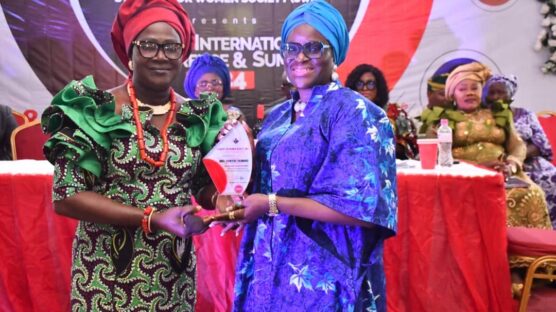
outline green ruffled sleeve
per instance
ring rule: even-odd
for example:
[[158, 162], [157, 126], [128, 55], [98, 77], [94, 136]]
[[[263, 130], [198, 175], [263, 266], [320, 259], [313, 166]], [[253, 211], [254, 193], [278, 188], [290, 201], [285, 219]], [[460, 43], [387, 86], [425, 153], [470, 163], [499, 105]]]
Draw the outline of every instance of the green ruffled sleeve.
[[439, 122], [443, 113], [445, 109], [442, 107], [435, 106], [431, 108], [425, 108], [421, 114], [420, 118], [419, 118], [422, 123], [422, 124], [419, 130], [419, 133], [425, 133], [430, 126], [435, 125]]
[[213, 93], [203, 93], [198, 100], [190, 100], [185, 103], [177, 114], [176, 119], [186, 127], [186, 134], [187, 142], [190, 147], [200, 147], [204, 156], [212, 148], [219, 132], [224, 123], [227, 119], [227, 115], [220, 102]]
[[497, 125], [502, 128], [505, 129], [506, 133], [509, 133], [513, 127], [513, 113], [510, 108], [510, 105], [501, 101], [495, 101], [490, 108], [493, 114], [493, 116]]
[[53, 98], [51, 104], [42, 115], [41, 122], [43, 131], [51, 135], [50, 139], [45, 143], [44, 150], [46, 158], [52, 163], [61, 155], [69, 161], [76, 162], [78, 166], [98, 177], [102, 175], [102, 154], [107, 155], [113, 139], [127, 137], [136, 132], [132, 124], [122, 121], [121, 116], [115, 113], [115, 102], [113, 97], [110, 93], [97, 89], [92, 76], [88, 76], [80, 81], [72, 81]]
[[431, 127], [435, 127], [440, 123], [440, 119], [447, 119], [449, 126], [453, 129], [455, 128], [455, 124], [458, 122], [464, 121], [465, 117], [464, 113], [458, 110], [451, 108], [434, 107], [431, 109], [425, 109], [420, 117], [423, 123], [419, 131], [420, 133], [424, 133]]

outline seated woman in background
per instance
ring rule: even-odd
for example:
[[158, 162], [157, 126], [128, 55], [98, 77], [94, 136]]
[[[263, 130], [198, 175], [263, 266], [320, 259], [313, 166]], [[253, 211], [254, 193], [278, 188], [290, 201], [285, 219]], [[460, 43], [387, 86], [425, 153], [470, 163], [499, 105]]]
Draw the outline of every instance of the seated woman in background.
[[[506, 193], [507, 209], [507, 225], [552, 229], [544, 196], [542, 189], [528, 178], [521, 169], [526, 153], [526, 147], [513, 126], [511, 111], [506, 107], [481, 108], [481, 98], [483, 85], [490, 76], [490, 70], [480, 63], [474, 62], [456, 68], [448, 77], [446, 84], [446, 98], [455, 101], [456, 109], [445, 109], [439, 118], [447, 118], [453, 130], [453, 158], [476, 163], [499, 171], [507, 177], [514, 176], [529, 183], [528, 187], [515, 187], [507, 189]], [[428, 125], [427, 134], [434, 135], [438, 120]]]
[[452, 71], [458, 66], [474, 62], [475, 60], [468, 58], [456, 58], [445, 62], [438, 68], [427, 82], [427, 98], [428, 102], [421, 114], [417, 119], [422, 122], [422, 123], [419, 129], [419, 133], [425, 133], [427, 124], [429, 124], [429, 119], [433, 121], [438, 119], [438, 115], [442, 113], [444, 109], [453, 107], [453, 103], [445, 98], [445, 86], [447, 78]]
[[[556, 226], [556, 168], [551, 162], [553, 156], [551, 146], [535, 114], [529, 110], [521, 107], [516, 107], [512, 105], [511, 110], [513, 114], [514, 125], [521, 138], [526, 144], [527, 148], [526, 157], [523, 165], [523, 169], [528, 176], [544, 190], [553, 226]], [[517, 88], [517, 78], [512, 75], [508, 76], [494, 75], [487, 82], [483, 90], [483, 102], [489, 107], [493, 107], [497, 105], [508, 105], [512, 104]]]
[[231, 81], [229, 69], [226, 64], [221, 58], [212, 55], [208, 53], [204, 53], [193, 61], [184, 81], [184, 88], [188, 96], [193, 99], [198, 99], [200, 93], [207, 92], [212, 92], [216, 93], [217, 97], [222, 103], [228, 115], [228, 119], [238, 120], [243, 114], [240, 109], [227, 103], [226, 99], [231, 95]]
[[387, 82], [381, 70], [374, 66], [369, 64], [361, 64], [354, 68], [347, 78], [345, 83], [348, 88], [356, 91], [387, 112], [387, 115], [393, 125], [396, 136], [396, 158], [403, 159], [415, 158], [418, 152], [416, 141], [416, 129], [414, 123], [409, 117], [406, 111], [400, 106], [394, 103], [388, 104], [389, 98], [389, 91]]

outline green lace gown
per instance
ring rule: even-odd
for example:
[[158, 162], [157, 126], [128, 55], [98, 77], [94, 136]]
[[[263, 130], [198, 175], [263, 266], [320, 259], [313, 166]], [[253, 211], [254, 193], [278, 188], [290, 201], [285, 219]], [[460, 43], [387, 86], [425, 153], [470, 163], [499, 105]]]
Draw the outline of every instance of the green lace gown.
[[[198, 100], [182, 103], [176, 115], [177, 122], [168, 127], [169, 154], [164, 166], [156, 168], [140, 159], [132, 108], [125, 103], [122, 107], [121, 116], [114, 113], [115, 104], [112, 94], [96, 89], [91, 76], [83, 80], [72, 82], [53, 98], [52, 104], [44, 113], [42, 119], [43, 128], [53, 136], [45, 145], [45, 155], [55, 166], [53, 200], [61, 200], [83, 191], [94, 191], [115, 201], [141, 209], [151, 206], [161, 210], [190, 203], [190, 195], [208, 179], [201, 169], [200, 159], [211, 147], [219, 130], [227, 116], [214, 96], [205, 96]], [[160, 231], [147, 235], [143, 233], [140, 227], [124, 227], [80, 221], [78, 225], [73, 244], [71, 291], [71, 305], [73, 311], [193, 311], [195, 304], [196, 288], [196, 259], [191, 240], [184, 240], [166, 232]], [[160, 133], [150, 122], [152, 111], [141, 111], [140, 115], [143, 128], [148, 155], [157, 160], [163, 148]]]

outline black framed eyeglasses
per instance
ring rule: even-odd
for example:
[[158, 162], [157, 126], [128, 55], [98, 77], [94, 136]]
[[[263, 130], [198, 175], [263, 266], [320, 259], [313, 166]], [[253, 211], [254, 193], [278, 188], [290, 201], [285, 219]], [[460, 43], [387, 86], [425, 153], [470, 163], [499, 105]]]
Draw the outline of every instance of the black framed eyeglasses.
[[362, 90], [365, 86], [368, 90], [374, 90], [376, 87], [376, 81], [372, 80], [364, 81], [359, 80], [355, 85], [358, 90]]
[[214, 79], [209, 81], [207, 80], [202, 80], [197, 82], [196, 87], [204, 89], [208, 87], [209, 85], [215, 88], [223, 85], [222, 81], [217, 79]]
[[294, 42], [289, 42], [281, 44], [281, 54], [284, 59], [291, 59], [296, 58], [301, 51], [306, 56], [311, 59], [316, 59], [320, 58], [324, 55], [324, 51], [332, 46], [323, 43], [319, 41], [311, 41], [302, 45], [302, 44]]
[[168, 59], [173, 60], [179, 59], [182, 55], [184, 47], [185, 47], [183, 43], [174, 43], [176, 42], [169, 43], [165, 43], [161, 44], [149, 41], [140, 41], [136, 40], [131, 43], [138, 47], [138, 49], [141, 56], [148, 59], [153, 58], [157, 55], [160, 49], [162, 49], [164, 54]]

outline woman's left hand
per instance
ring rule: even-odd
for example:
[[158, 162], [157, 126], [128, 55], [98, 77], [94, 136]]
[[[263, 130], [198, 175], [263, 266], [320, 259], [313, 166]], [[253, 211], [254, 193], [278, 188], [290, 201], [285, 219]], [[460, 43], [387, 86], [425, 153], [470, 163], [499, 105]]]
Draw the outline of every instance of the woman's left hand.
[[268, 195], [260, 194], [252, 194], [244, 199], [242, 205], [244, 209], [244, 217], [241, 221], [245, 224], [250, 223], [254, 221], [269, 211], [269, 202]]
[[511, 159], [507, 159], [505, 163], [506, 164], [505, 169], [507, 173], [505, 176], [511, 176], [517, 174], [517, 173], [519, 169], [519, 164]]

